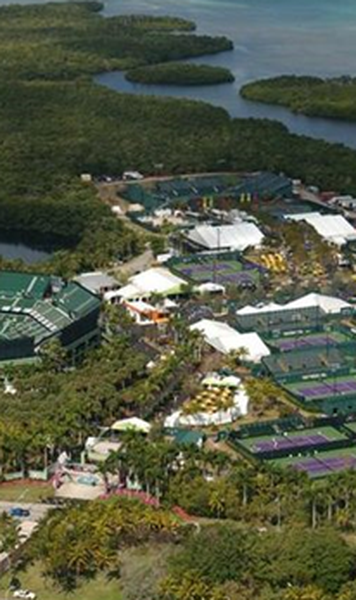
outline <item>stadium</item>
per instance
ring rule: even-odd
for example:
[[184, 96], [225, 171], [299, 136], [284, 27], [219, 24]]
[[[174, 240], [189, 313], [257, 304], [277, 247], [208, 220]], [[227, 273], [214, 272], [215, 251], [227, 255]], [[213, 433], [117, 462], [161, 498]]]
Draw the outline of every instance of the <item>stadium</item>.
[[248, 204], [254, 199], [291, 197], [292, 193], [292, 182], [283, 176], [263, 172], [242, 176], [229, 176], [223, 175], [182, 178], [158, 182], [150, 188], [137, 184], [130, 184], [122, 193], [122, 197], [131, 203], [141, 205], [147, 213], [159, 209], [170, 207], [180, 203], [186, 204], [196, 211], [199, 205], [203, 208], [219, 207], [220, 201], [229, 198], [237, 202]]
[[42, 346], [49, 340], [55, 338], [67, 349], [72, 360], [76, 360], [88, 346], [97, 343], [99, 336], [99, 329], [98, 324], [100, 308], [100, 299], [77, 283], [64, 281], [50, 276], [15, 272], [0, 272], [0, 366], [12, 362], [31, 362], [39, 358]]

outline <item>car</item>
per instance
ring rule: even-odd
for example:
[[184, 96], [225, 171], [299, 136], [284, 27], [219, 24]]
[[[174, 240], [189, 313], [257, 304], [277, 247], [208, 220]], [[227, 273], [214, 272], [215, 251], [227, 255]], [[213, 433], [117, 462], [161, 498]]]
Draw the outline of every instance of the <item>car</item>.
[[31, 510], [20, 507], [13, 507], [9, 509], [8, 514], [12, 517], [22, 518], [23, 517], [29, 517], [30, 515], [30, 511]]
[[37, 597], [35, 593], [29, 590], [22, 589], [18, 589], [13, 593], [13, 597], [15, 598], [19, 598], [25, 600], [36, 600], [36, 596]]

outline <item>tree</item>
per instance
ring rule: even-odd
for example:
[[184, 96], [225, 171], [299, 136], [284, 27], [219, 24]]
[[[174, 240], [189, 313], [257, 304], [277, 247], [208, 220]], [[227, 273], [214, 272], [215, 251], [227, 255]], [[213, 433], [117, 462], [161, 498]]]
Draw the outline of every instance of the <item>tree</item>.
[[352, 551], [341, 537], [334, 530], [324, 529], [313, 530], [297, 527], [284, 530], [283, 535], [272, 533], [266, 533], [260, 538], [260, 542], [256, 550], [256, 564], [255, 577], [263, 583], [267, 583], [275, 587], [286, 587], [290, 585], [298, 587], [313, 585], [327, 593], [334, 594], [348, 581], [351, 575], [353, 560]]
[[19, 526], [17, 522], [10, 516], [4, 511], [0, 516], [0, 552], [8, 553], [10, 556], [17, 546], [19, 542]]
[[58, 338], [52, 338], [41, 346], [41, 356], [43, 365], [43, 369], [48, 371], [59, 372], [63, 370], [66, 364], [67, 354], [60, 341]]
[[245, 532], [229, 525], [219, 525], [206, 527], [188, 539], [183, 549], [172, 559], [171, 568], [172, 574], [182, 577], [186, 572], [193, 571], [201, 578], [212, 584], [221, 584], [229, 580], [240, 581], [247, 581], [251, 572], [253, 548], [256, 541], [256, 535], [251, 532]]
[[159, 596], [158, 597], [159, 600], [229, 600], [226, 594], [216, 586], [213, 586], [200, 577], [193, 571], [185, 574], [181, 577], [168, 577], [161, 583]]

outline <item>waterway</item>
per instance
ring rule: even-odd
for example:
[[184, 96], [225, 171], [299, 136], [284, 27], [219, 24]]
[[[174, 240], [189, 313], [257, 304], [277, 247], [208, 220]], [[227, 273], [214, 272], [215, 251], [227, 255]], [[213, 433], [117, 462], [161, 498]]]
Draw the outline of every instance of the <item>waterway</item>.
[[[179, 0], [104, 0], [106, 16], [125, 14], [177, 15], [193, 20], [198, 24], [198, 33], [228, 36], [235, 44], [234, 51], [204, 58], [197, 62], [226, 66], [233, 72], [236, 81], [232, 84], [189, 88], [177, 86], [151, 86], [126, 82], [121, 71], [99, 75], [95, 81], [115, 90], [128, 93], [186, 97], [205, 101], [223, 107], [234, 117], [250, 117], [276, 119], [282, 122], [293, 132], [344, 144], [356, 149], [356, 124], [347, 122], [293, 115], [286, 109], [246, 101], [239, 97], [239, 89], [244, 83], [260, 78], [286, 74], [311, 74], [331, 77], [346, 74], [356, 75], [356, 0], [344, 0], [337, 2], [330, 0]], [[16, 0], [17, 4], [30, 4], [34, 0]], [[13, 0], [0, 0], [0, 4], [11, 4]], [[35, 0], [44, 4], [47, 0]]]
[[0, 236], [0, 257], [7, 260], [21, 260], [27, 264], [34, 264], [39, 263], [44, 261], [50, 257], [50, 252], [34, 248], [26, 244], [13, 242], [2, 241]]
[[204, 58], [197, 62], [226, 66], [232, 71], [235, 77], [235, 83], [216, 86], [187, 88], [178, 86], [151, 86], [126, 82], [121, 71], [97, 76], [96, 81], [118, 91], [137, 94], [165, 95], [203, 100], [225, 108], [234, 117], [250, 117], [276, 119], [284, 123], [293, 132], [344, 144], [356, 148], [356, 124], [352, 123], [294, 115], [286, 109], [246, 101], [239, 97], [239, 89], [244, 83], [260, 78], [289, 73], [296, 74], [310, 74], [330, 77], [356, 73], [356, 0], [343, 0], [339, 2], [332, 0], [182, 0], [178, 3], [174, 0], [107, 0], [105, 10], [107, 16], [118, 14], [141, 13], [158, 15], [171, 14], [194, 20], [198, 25], [198, 33], [227, 36], [234, 41], [235, 51]]

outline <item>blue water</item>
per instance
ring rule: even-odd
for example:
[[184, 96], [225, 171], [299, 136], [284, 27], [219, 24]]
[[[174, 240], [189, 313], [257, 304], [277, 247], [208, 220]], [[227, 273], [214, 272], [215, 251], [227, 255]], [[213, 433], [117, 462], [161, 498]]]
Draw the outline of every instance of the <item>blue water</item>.
[[356, 148], [356, 124], [319, 119], [312, 119], [295, 115], [284, 109], [245, 101], [239, 98], [239, 89], [246, 81], [287, 73], [338, 76], [344, 74], [356, 74], [356, 0], [240, 0], [182, 0], [178, 3], [174, 0], [106, 0], [105, 15], [140, 13], [160, 15], [169, 14], [185, 17], [194, 20], [198, 25], [198, 32], [227, 36], [234, 41], [235, 48], [233, 52], [203, 58], [201, 62], [226, 66], [233, 72], [236, 79], [233, 84], [195, 88], [164, 86], [150, 86], [126, 82], [122, 73], [110, 73], [97, 77], [98, 82], [116, 90], [137, 94], [167, 95], [200, 99], [226, 108], [233, 117], [263, 117], [280, 120], [294, 132], [345, 144]]
[[33, 248], [23, 243], [15, 243], [7, 241], [2, 241], [0, 236], [0, 257], [9, 260], [21, 260], [28, 264], [33, 264], [38, 263], [44, 261], [50, 257], [50, 253], [45, 251]]

